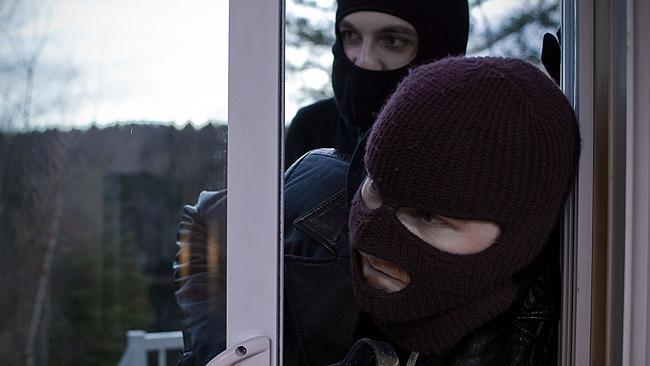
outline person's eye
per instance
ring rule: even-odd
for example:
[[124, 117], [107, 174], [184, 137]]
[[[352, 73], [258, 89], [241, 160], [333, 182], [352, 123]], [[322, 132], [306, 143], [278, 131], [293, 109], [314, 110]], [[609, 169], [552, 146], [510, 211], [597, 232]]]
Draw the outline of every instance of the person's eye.
[[360, 41], [361, 37], [357, 32], [350, 30], [341, 30], [340, 33], [343, 42], [348, 44], [350, 43], [354, 43]]
[[418, 210], [417, 212], [417, 216], [422, 220], [430, 224], [438, 226], [444, 226], [446, 225], [446, 221], [440, 216], [432, 212], [424, 210]]
[[388, 49], [396, 51], [399, 51], [406, 48], [411, 45], [411, 41], [404, 38], [393, 36], [388, 36], [384, 37], [383, 42], [384, 46]]

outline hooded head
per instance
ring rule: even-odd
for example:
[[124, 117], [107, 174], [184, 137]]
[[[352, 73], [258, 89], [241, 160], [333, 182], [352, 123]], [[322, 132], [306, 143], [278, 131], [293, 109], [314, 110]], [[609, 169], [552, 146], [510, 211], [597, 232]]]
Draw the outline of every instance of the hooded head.
[[[470, 332], [508, 308], [519, 295], [522, 285], [517, 278], [539, 255], [571, 189], [577, 170], [580, 146], [578, 126], [572, 109], [559, 88], [541, 71], [525, 61], [505, 58], [451, 58], [412, 69], [382, 110], [368, 138], [365, 161], [378, 204], [368, 206], [360, 189], [353, 199], [349, 223], [353, 262], [354, 291], [360, 305], [392, 340], [404, 348], [427, 353], [445, 351]], [[408, 283], [406, 287], [390, 293], [369, 285], [361, 268], [361, 255], [371, 255], [378, 267], [384, 261], [399, 269], [396, 273]], [[498, 229], [489, 241], [474, 244], [469, 251], [451, 241], [455, 237], [438, 233], [456, 231], [455, 224], [468, 221], [492, 224]], [[427, 231], [413, 230], [414, 222], [427, 223]]]
[[[465, 54], [469, 30], [469, 14], [467, 0], [337, 0], [338, 7], [336, 14], [336, 41], [333, 47], [334, 60], [332, 74], [332, 81], [337, 108], [345, 124], [344, 129], [355, 135], [355, 139], [369, 129], [384, 102], [412, 66], [430, 62], [445, 57]], [[409, 64], [392, 70], [373, 71], [359, 67], [346, 57], [340, 32], [340, 24], [345, 17], [353, 13], [367, 11], [384, 13], [397, 17], [409, 23], [417, 31], [418, 43], [417, 54]]]

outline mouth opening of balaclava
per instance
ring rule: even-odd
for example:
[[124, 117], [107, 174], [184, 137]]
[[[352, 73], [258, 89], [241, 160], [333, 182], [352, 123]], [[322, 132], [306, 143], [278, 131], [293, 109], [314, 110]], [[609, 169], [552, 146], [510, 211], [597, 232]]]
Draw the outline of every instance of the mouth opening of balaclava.
[[[334, 58], [332, 72], [332, 82], [337, 108], [341, 117], [337, 131], [337, 147], [340, 151], [352, 153], [360, 138], [372, 125], [383, 104], [402, 78], [407, 74], [410, 67], [445, 57], [465, 54], [469, 30], [469, 14], [467, 0], [338, 0], [336, 16], [336, 41], [333, 47]], [[418, 34], [418, 49], [415, 59], [408, 65], [398, 69], [383, 71], [366, 70], [357, 66], [346, 57], [338, 32], [339, 22], [349, 14], [358, 11], [376, 11], [396, 16], [410, 23]]]

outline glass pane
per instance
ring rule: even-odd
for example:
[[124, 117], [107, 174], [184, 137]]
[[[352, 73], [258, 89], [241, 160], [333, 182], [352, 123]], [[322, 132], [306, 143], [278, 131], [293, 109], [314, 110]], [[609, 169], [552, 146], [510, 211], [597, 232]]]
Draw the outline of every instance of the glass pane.
[[[183, 204], [195, 202], [200, 191], [226, 188], [228, 1], [143, 1], [139, 0], [93, 1], [8, 0], [0, 3], [0, 217], [4, 230], [0, 243], [4, 259], [0, 272], [0, 306], [5, 309], [0, 316], [0, 365], [63, 365], [72, 364], [115, 365], [121, 360], [147, 360], [148, 351], [174, 365], [183, 346], [181, 331], [181, 311], [174, 296], [171, 265], [177, 253], [176, 234]], [[211, 272], [226, 271], [218, 250], [209, 250], [208, 263]], [[132, 341], [144, 336], [146, 347], [127, 347], [127, 331], [144, 330], [147, 335], [131, 331]], [[179, 276], [187, 275], [189, 270], [181, 268]]]
[[540, 57], [543, 35], [548, 32], [554, 34], [559, 30], [561, 18], [560, 0], [527, 0], [523, 1], [501, 0], [470, 0], [470, 34], [468, 44], [468, 55], [476, 55], [505, 56], [521, 58], [541, 66]]
[[334, 14], [336, 2], [331, 0], [306, 1], [302, 0], [287, 1], [286, 32], [286, 91], [285, 112], [286, 118], [290, 121], [300, 106], [305, 106], [315, 101], [333, 96], [330, 80], [332, 59], [331, 47], [334, 42]]

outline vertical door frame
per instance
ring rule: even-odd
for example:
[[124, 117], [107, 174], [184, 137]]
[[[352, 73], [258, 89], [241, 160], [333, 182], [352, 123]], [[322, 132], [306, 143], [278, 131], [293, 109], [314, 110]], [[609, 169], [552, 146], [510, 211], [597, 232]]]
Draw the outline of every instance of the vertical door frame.
[[650, 107], [650, 17], [650, 3], [646, 0], [629, 0], [627, 10], [627, 119], [626, 192], [625, 289], [623, 339], [623, 366], [650, 365], [650, 353], [647, 346], [650, 341], [649, 304], [650, 286], [650, 273], [648, 269], [650, 262]]
[[592, 1], [564, 0], [562, 7], [562, 43], [563, 47], [561, 81], [562, 88], [575, 109], [579, 120], [582, 143], [580, 168], [574, 189], [567, 203], [564, 219], [563, 272], [562, 317], [559, 364], [564, 365], [590, 365], [591, 320], [592, 250], [593, 232], [593, 166], [594, 162], [593, 129], [593, 81], [594, 63], [593, 6]]
[[234, 0], [229, 3], [228, 154], [227, 273], [227, 347], [231, 348], [240, 342], [255, 336], [267, 336], [271, 341], [271, 365], [280, 365], [282, 348], [282, 208], [283, 172], [282, 143], [284, 123], [283, 109], [284, 97], [283, 85], [284, 67], [284, 0]]

